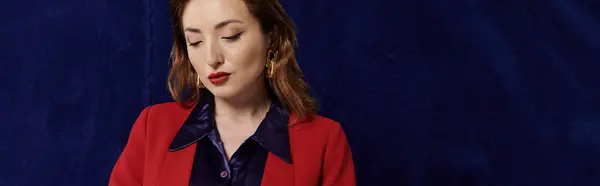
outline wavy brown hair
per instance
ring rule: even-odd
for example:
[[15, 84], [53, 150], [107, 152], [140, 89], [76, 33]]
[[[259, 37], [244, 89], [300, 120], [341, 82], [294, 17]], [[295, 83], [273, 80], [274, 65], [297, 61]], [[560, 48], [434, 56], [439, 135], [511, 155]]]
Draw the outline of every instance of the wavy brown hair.
[[[316, 113], [316, 101], [309, 95], [309, 91], [300, 68], [295, 59], [295, 48], [297, 44], [295, 32], [295, 27], [292, 20], [287, 14], [278, 0], [243, 0], [246, 4], [249, 11], [259, 22], [262, 30], [264, 34], [271, 33], [274, 39], [269, 49], [278, 52], [274, 59], [274, 65], [270, 67], [274, 72], [270, 80], [269, 86], [270, 92], [274, 93], [283, 106], [289, 109], [292, 113], [296, 114], [298, 120], [305, 120], [308, 115]], [[171, 54], [171, 68], [169, 73], [168, 82], [169, 90], [174, 100], [181, 105], [189, 107], [187, 102], [200, 100], [201, 92], [198, 85], [202, 85], [197, 78], [197, 74], [192, 66], [188, 56], [181, 18], [185, 7], [189, 0], [171, 0], [170, 5], [171, 19], [173, 26], [174, 41]]]

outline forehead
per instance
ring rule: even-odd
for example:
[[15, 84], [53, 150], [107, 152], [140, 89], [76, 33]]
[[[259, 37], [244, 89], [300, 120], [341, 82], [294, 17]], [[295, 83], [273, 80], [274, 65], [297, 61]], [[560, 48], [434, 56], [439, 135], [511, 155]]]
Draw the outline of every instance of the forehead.
[[245, 2], [242, 0], [190, 0], [184, 9], [182, 17], [182, 22], [184, 26], [211, 27], [220, 22], [224, 20], [232, 19], [236, 19], [247, 23], [251, 22], [253, 18], [248, 9]]

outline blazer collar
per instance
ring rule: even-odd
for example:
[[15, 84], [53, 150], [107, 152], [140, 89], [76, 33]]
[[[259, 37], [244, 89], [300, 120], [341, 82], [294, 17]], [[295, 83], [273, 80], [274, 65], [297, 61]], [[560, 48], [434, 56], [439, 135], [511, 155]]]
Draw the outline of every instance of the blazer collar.
[[[274, 99], [265, 117], [253, 135], [248, 138], [257, 141], [261, 146], [286, 162], [291, 163], [290, 143], [288, 129], [289, 111]], [[214, 97], [210, 92], [205, 90], [200, 99], [191, 112], [174, 138], [168, 150], [174, 152], [187, 147], [202, 139], [212, 132], [216, 132], [214, 113]]]

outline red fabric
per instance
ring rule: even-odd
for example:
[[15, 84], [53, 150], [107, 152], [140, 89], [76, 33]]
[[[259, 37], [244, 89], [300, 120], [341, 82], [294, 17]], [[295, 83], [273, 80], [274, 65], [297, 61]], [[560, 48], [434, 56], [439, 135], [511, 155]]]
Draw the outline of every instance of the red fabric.
[[[185, 109], [174, 103], [166, 103], [147, 107], [143, 110], [133, 126], [128, 142], [114, 168], [108, 186], [188, 186], [195, 152], [196, 145], [194, 144], [175, 152], [169, 152], [168, 148], [174, 137], [192, 109]], [[344, 133], [341, 127], [337, 122], [314, 114], [309, 121], [298, 123], [289, 128], [292, 164], [288, 164], [269, 152], [261, 186], [355, 186], [355, 180], [354, 167], [351, 152]], [[291, 114], [290, 121], [294, 120], [293, 114]]]

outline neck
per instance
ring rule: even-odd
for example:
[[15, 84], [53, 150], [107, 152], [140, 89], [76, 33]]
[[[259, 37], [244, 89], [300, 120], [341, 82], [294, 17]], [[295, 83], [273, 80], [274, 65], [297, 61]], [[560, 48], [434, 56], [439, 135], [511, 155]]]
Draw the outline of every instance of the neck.
[[228, 99], [215, 97], [215, 116], [219, 118], [228, 118], [234, 121], [245, 121], [254, 120], [255, 118], [264, 117], [270, 106], [271, 102], [266, 86], [263, 83], [261, 86], [257, 86], [251, 90], [247, 91], [243, 95], [233, 98]]

